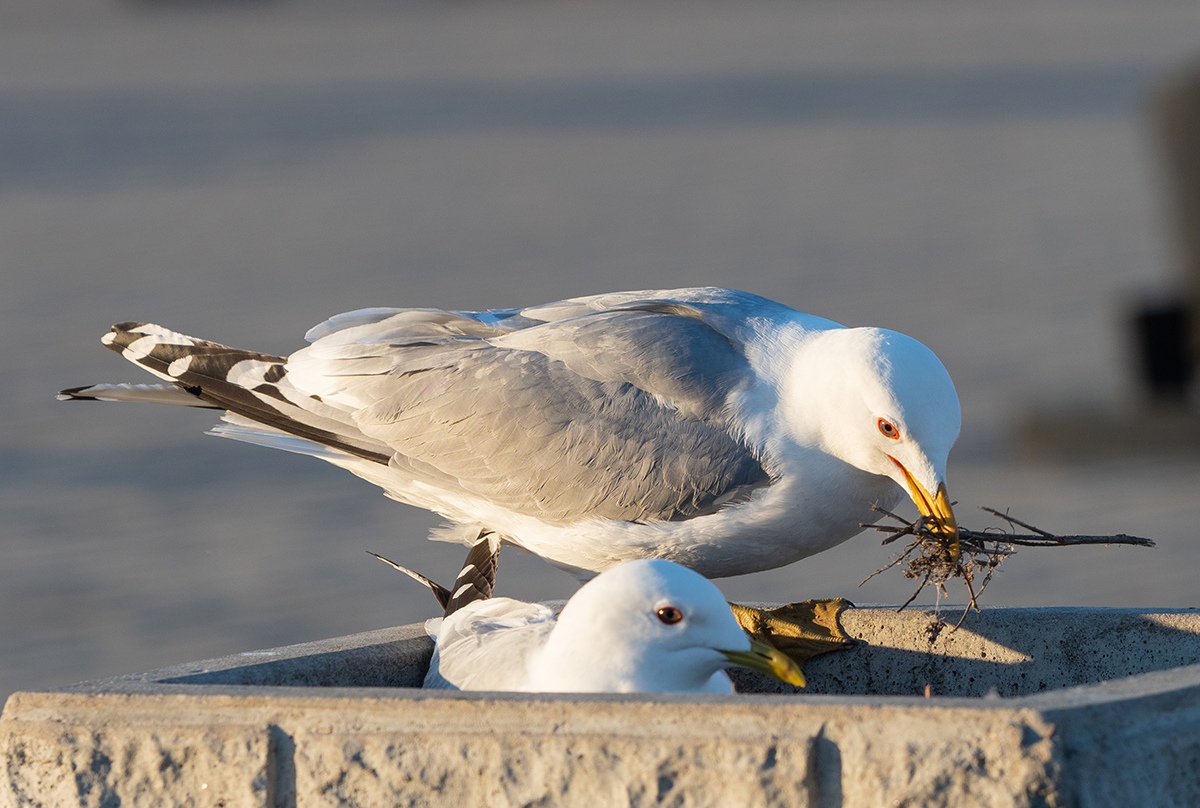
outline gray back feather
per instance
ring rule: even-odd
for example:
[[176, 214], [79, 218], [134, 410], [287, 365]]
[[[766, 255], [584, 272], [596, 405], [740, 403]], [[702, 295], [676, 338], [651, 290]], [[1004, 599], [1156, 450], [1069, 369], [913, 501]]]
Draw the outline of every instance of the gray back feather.
[[[298, 387], [361, 407], [354, 420], [365, 435], [395, 449], [392, 465], [399, 471], [549, 521], [564, 523], [586, 516], [624, 520], [681, 519], [707, 513], [741, 489], [764, 484], [766, 476], [756, 457], [733, 436], [724, 408], [729, 394], [750, 380], [749, 365], [731, 340], [707, 324], [697, 308], [659, 301], [650, 301], [543, 324], [521, 318], [522, 328], [507, 331], [460, 315], [400, 312], [373, 324], [355, 325], [320, 340], [291, 358], [288, 370]], [[496, 321], [511, 326], [516, 314]]]

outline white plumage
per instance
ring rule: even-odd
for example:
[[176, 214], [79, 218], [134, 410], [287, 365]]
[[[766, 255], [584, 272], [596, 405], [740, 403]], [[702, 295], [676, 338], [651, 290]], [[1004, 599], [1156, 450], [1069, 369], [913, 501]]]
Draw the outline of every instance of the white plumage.
[[732, 693], [734, 687], [723, 669], [731, 664], [752, 667], [800, 685], [804, 683], [798, 667], [779, 652], [756, 643], [741, 629], [719, 590], [702, 576], [669, 561], [648, 559], [622, 564], [594, 578], [576, 593], [557, 615], [547, 606], [501, 598], [474, 601], [429, 625], [437, 645], [424, 686], [468, 690], [544, 692], [661, 692]]

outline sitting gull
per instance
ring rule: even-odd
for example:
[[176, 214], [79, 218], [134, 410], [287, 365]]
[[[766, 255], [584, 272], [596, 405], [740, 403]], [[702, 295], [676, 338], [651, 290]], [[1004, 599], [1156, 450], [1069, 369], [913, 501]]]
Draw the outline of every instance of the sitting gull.
[[956, 553], [957, 527], [945, 483], [947, 457], [960, 429], [960, 406], [949, 374], [933, 352], [911, 337], [878, 327], [849, 328], [749, 293], [715, 287], [599, 294], [527, 308], [466, 312], [411, 308], [370, 308], [337, 315], [307, 332], [308, 345], [286, 358], [234, 349], [145, 323], [118, 323], [101, 341], [168, 383], [157, 385], [104, 384], [64, 390], [59, 398], [159, 402], [225, 410], [213, 434], [322, 458], [380, 486], [395, 499], [437, 512], [456, 526], [433, 536], [469, 544], [490, 531], [585, 579], [623, 562], [644, 557], [670, 559], [713, 579], [781, 567], [841, 543], [878, 518], [872, 507], [892, 508], [906, 492]]
[[733, 684], [723, 669], [731, 664], [754, 669], [800, 687], [806, 683], [799, 667], [783, 653], [750, 637], [739, 624], [719, 590], [704, 577], [673, 562], [657, 559], [632, 560], [614, 567], [582, 586], [557, 614], [547, 605], [491, 597], [500, 543], [498, 535], [490, 533], [474, 545], [451, 591], [385, 558], [376, 557], [430, 586], [446, 614], [426, 623], [436, 647], [423, 686], [444, 689], [537, 692], [733, 693]]

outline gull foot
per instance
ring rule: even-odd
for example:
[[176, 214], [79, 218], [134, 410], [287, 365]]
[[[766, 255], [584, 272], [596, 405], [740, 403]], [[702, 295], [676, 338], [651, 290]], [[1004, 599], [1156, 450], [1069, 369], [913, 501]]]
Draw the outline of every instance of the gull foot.
[[823, 654], [846, 649], [860, 642], [845, 633], [839, 622], [840, 613], [854, 605], [842, 597], [793, 603], [767, 610], [731, 603], [731, 608], [740, 625], [755, 638], [776, 648], [790, 657], [802, 668], [809, 659]]

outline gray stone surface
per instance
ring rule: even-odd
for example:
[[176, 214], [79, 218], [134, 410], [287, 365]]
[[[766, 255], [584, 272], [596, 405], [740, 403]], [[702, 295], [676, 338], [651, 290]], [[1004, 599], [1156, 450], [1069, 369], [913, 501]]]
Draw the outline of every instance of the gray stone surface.
[[[1034, 710], [834, 701], [776, 696], [718, 698], [576, 697], [436, 694], [372, 690], [352, 695], [345, 690], [264, 689], [237, 696], [230, 686], [209, 686], [192, 695], [136, 693], [21, 693], [9, 698], [0, 738], [7, 759], [21, 762], [10, 769], [8, 797], [20, 806], [79, 800], [89, 806], [116, 798], [133, 805], [186, 804], [200, 792], [255, 796], [237, 804], [286, 805], [551, 805], [654, 804], [713, 805], [872, 805], [898, 801], [923, 805], [1032, 805], [1036, 796], [1062, 790], [1055, 778], [1059, 764], [1049, 725]], [[219, 760], [209, 751], [215, 742], [231, 748], [271, 748], [266, 780], [262, 758], [248, 753]], [[143, 785], [168, 771], [179, 788], [168, 797]], [[125, 767], [109, 767], [113, 752], [124, 755]]]
[[1165, 610], [1048, 608], [988, 608], [968, 615], [959, 629], [950, 628], [961, 616], [962, 607], [944, 607], [939, 621], [930, 610], [853, 609], [844, 613], [842, 623], [847, 632], [870, 642], [852, 661], [836, 656], [821, 657], [812, 664], [813, 690], [841, 694], [918, 695], [927, 683], [935, 695], [982, 696], [992, 692], [1009, 698], [1200, 663], [1200, 611], [1191, 609]]
[[0, 742], [6, 777], [0, 805], [227, 805], [302, 806], [448, 805], [923, 806], [1179, 806], [1200, 802], [1200, 613], [1190, 610], [996, 609], [969, 616], [962, 628], [931, 630], [932, 612], [867, 608], [847, 611], [842, 624], [864, 644], [811, 662], [809, 689], [775, 694], [761, 677], [740, 677], [741, 694], [731, 697], [579, 696], [428, 692], [399, 685], [420, 680], [431, 648], [420, 626], [407, 626], [304, 645], [246, 653], [48, 691], [14, 693], [0, 717]]

